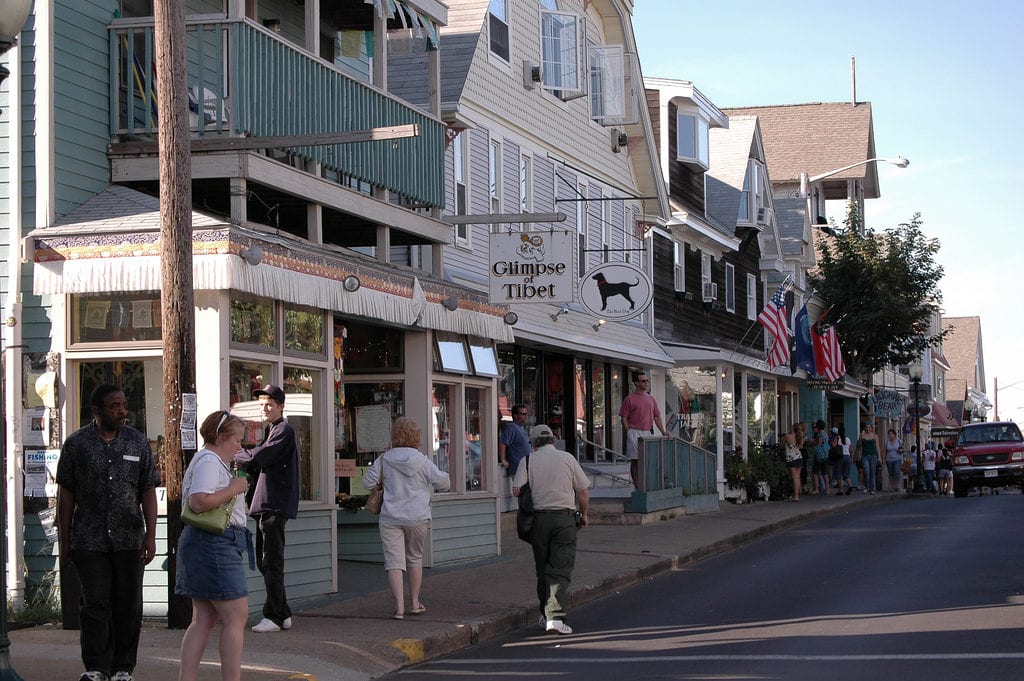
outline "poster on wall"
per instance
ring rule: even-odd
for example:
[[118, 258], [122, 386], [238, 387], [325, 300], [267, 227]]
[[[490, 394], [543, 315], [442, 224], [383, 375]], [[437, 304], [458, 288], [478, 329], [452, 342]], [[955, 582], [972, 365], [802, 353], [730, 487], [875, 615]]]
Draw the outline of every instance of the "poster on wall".
[[49, 443], [49, 423], [48, 410], [44, 407], [36, 407], [38, 408], [25, 409], [23, 413], [24, 417], [23, 442], [25, 447], [45, 448]]
[[56, 497], [57, 493], [56, 475], [58, 458], [60, 453], [60, 449], [25, 449], [25, 466], [24, 497]]
[[390, 405], [368, 405], [355, 408], [355, 425], [357, 453], [373, 453], [385, 450], [390, 443], [392, 418], [391, 420]]

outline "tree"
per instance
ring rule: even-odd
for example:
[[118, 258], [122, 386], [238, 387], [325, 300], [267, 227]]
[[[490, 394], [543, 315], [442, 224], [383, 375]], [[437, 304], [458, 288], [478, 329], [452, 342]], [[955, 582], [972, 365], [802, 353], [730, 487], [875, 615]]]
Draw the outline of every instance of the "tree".
[[926, 348], [937, 344], [946, 332], [929, 336], [930, 323], [942, 300], [939, 286], [944, 269], [934, 261], [940, 246], [939, 240], [925, 237], [919, 212], [909, 222], [881, 232], [860, 229], [860, 216], [852, 204], [844, 223], [846, 229], [831, 229], [831, 237], [821, 241], [817, 268], [809, 274], [809, 281], [815, 292], [830, 310], [824, 322], [834, 324], [849, 373], [870, 384], [872, 375], [887, 366], [906, 364], [919, 359]]

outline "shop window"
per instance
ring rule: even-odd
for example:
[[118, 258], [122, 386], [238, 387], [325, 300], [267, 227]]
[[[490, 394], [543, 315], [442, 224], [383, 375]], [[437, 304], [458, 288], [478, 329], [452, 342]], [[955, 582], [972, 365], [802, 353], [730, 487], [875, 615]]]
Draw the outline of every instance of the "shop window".
[[160, 294], [156, 292], [91, 295], [72, 295], [71, 300], [71, 344], [93, 343], [159, 342], [162, 338]]
[[345, 372], [397, 372], [403, 370], [403, 332], [398, 329], [348, 321], [335, 318], [335, 329], [341, 329], [344, 342], [341, 349]]
[[[354, 382], [349, 380], [336, 385], [335, 408], [335, 454], [337, 459], [354, 461], [356, 468], [354, 476], [339, 479], [338, 491], [359, 495], [368, 493], [361, 481], [365, 470], [377, 456], [390, 446], [391, 425], [394, 419], [404, 415], [404, 386], [402, 382]], [[422, 446], [427, 446], [429, 434], [424, 433]]]
[[145, 434], [162, 470], [164, 432], [162, 358], [155, 357], [148, 359], [92, 361], [82, 361], [77, 364], [76, 378], [78, 387], [78, 401], [79, 411], [77, 423], [69, 423], [69, 431], [76, 430], [90, 422], [93, 418], [90, 399], [92, 393], [99, 385], [110, 384], [119, 388], [125, 393], [127, 413], [127, 425]]
[[285, 347], [288, 351], [311, 354], [319, 357], [323, 356], [325, 348], [325, 316], [321, 311], [285, 308], [284, 313]]
[[483, 460], [491, 461], [497, 459], [496, 453], [484, 454], [483, 449], [484, 440], [482, 436], [487, 421], [483, 409], [485, 402], [486, 389], [468, 386], [465, 389], [464, 419], [465, 449], [464, 453], [466, 485], [466, 491], [479, 491], [486, 488], [486, 467]]
[[434, 335], [435, 342], [434, 371], [440, 371], [460, 373], [468, 373], [470, 369], [465, 339], [462, 335], [438, 331]]
[[469, 339], [469, 346], [475, 374], [482, 376], [498, 377], [499, 373], [496, 353], [493, 343], [484, 339], [470, 336]]
[[246, 425], [243, 441], [244, 446], [256, 446], [263, 438], [262, 413], [253, 392], [274, 381], [272, 365], [266, 362], [238, 360], [232, 360], [229, 365], [229, 393], [230, 407], [233, 414], [242, 418]]
[[299, 482], [300, 500], [321, 500], [321, 468], [319, 438], [320, 429], [317, 423], [318, 410], [313, 410], [313, 396], [319, 393], [323, 372], [318, 370], [312, 370], [307, 367], [285, 367], [282, 387], [286, 394], [285, 415], [289, 423], [294, 428], [299, 454]]
[[455, 387], [451, 385], [435, 383], [432, 392], [432, 416], [431, 451], [434, 463], [442, 471], [452, 474], [452, 456], [453, 444], [451, 440], [451, 421], [452, 397]]
[[246, 298], [232, 298], [231, 305], [230, 330], [232, 343], [272, 349], [277, 347], [275, 327], [274, 301], [250, 299]]

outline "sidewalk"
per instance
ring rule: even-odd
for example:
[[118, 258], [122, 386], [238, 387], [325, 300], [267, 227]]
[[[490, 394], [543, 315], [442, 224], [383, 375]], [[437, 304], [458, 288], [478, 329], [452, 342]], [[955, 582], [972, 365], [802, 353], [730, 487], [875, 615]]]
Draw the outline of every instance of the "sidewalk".
[[[315, 678], [319, 681], [356, 681], [378, 677], [412, 663], [443, 656], [525, 625], [536, 625], [535, 581], [530, 547], [516, 537], [513, 524], [506, 522], [502, 534], [502, 556], [425, 571], [422, 599], [428, 610], [424, 615], [391, 620], [393, 605], [382, 566], [342, 562], [339, 568], [339, 593], [295, 604], [294, 629], [266, 635], [246, 631], [242, 677], [248, 681], [281, 681], [286, 678]], [[855, 493], [849, 496], [804, 496], [800, 502], [761, 502], [737, 506], [723, 501], [718, 512], [669, 518], [643, 526], [592, 526], [581, 532], [571, 594], [575, 606], [689, 563], [823, 514], [846, 511], [863, 505], [897, 500], [897, 495]], [[11, 631], [11, 665], [24, 681], [75, 681], [81, 672], [77, 633], [50, 626]], [[182, 631], [148, 623], [143, 631], [135, 677], [138, 681], [176, 681]], [[220, 680], [215, 634], [207, 650], [199, 678], [203, 681]]]

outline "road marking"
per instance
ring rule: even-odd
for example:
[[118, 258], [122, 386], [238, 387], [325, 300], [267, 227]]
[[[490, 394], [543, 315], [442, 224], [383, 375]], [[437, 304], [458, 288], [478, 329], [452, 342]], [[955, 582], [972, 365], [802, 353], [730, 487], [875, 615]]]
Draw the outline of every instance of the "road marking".
[[919, 661], [923, 660], [970, 661], [981, 660], [1024, 659], [1024, 652], [997, 652], [995, 653], [937, 653], [862, 655], [789, 655], [781, 654], [759, 655], [686, 655], [664, 656], [608, 657], [570, 658], [548, 657], [518, 658], [462, 659], [449, 659], [426, 662], [422, 667], [450, 665], [466, 666], [471, 665], [487, 665], [544, 663], [575, 664], [623, 664], [661, 662], [703, 661], [746, 662], [776, 661], [859, 662], [884, 661]]

